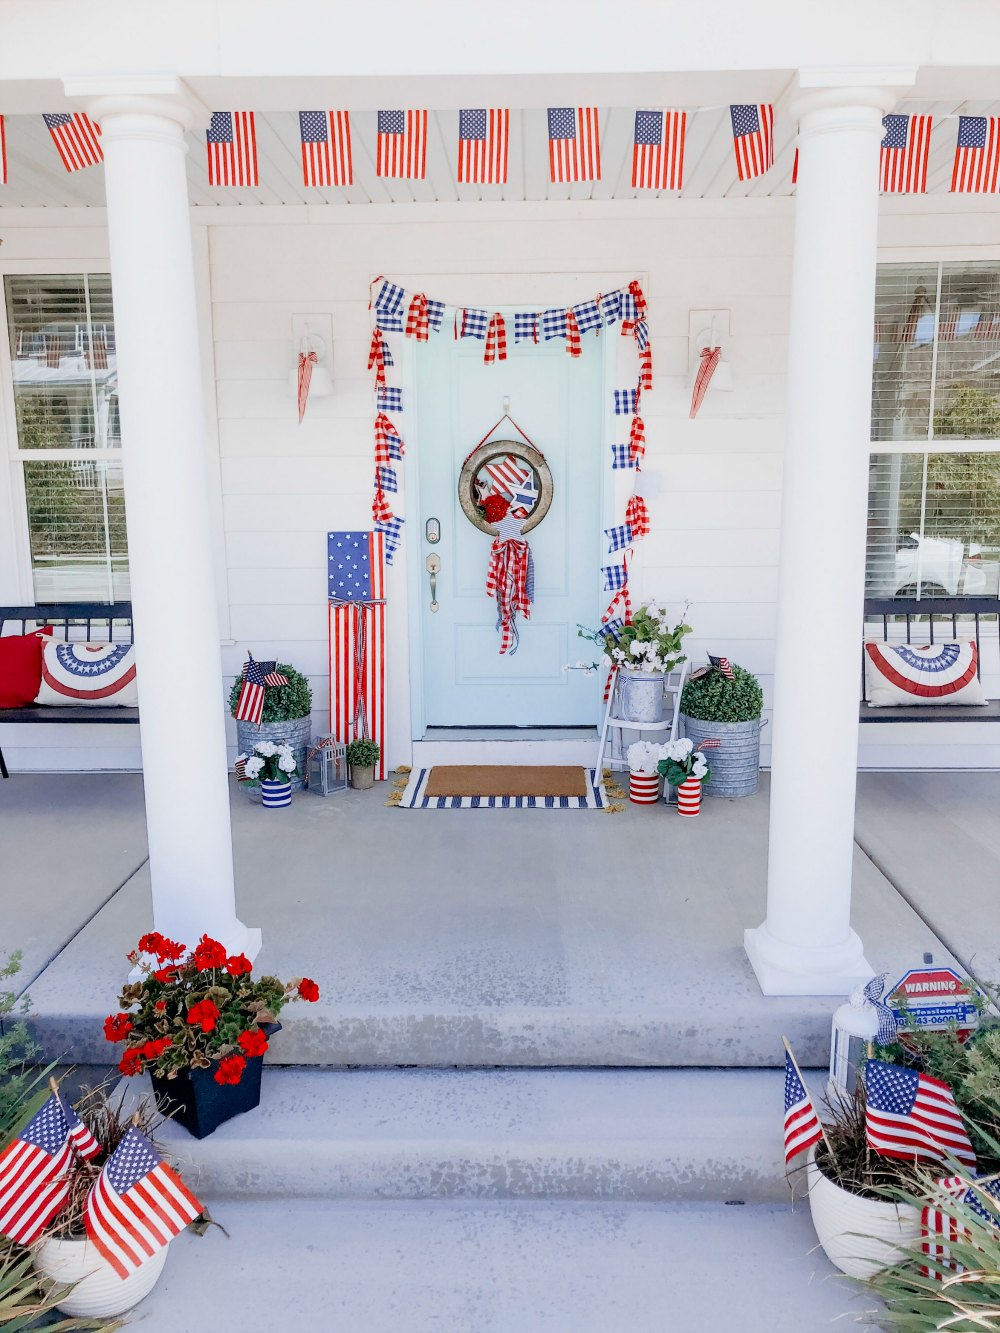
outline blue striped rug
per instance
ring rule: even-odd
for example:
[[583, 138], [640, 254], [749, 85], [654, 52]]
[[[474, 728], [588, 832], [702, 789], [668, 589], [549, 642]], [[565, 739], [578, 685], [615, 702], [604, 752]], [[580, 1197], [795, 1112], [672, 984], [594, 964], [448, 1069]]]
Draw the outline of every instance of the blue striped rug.
[[431, 768], [413, 770], [398, 808], [443, 810], [452, 809], [520, 808], [569, 810], [584, 809], [604, 810], [607, 805], [607, 798], [602, 785], [595, 781], [595, 770], [587, 769], [587, 793], [583, 796], [568, 797], [540, 796], [455, 796], [427, 797], [425, 792]]

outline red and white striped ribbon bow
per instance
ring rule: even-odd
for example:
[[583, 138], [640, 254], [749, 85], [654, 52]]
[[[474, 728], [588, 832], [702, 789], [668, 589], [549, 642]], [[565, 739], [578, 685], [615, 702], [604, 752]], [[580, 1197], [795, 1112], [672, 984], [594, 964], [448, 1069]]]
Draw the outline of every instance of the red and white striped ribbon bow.
[[406, 336], [415, 336], [418, 341], [427, 342], [429, 335], [429, 324], [428, 299], [425, 293], [417, 293], [412, 298], [409, 307], [405, 329]]
[[640, 353], [640, 364], [639, 385], [641, 389], [651, 390], [653, 386], [652, 375], [652, 368], [651, 347], [648, 341], [646, 346]]
[[638, 466], [645, 454], [645, 444], [644, 423], [641, 417], [637, 415], [632, 418], [629, 446], [630, 459]]
[[708, 390], [709, 385], [721, 358], [721, 346], [710, 348], [705, 346], [700, 353], [701, 358], [693, 388], [689, 416], [690, 420], [695, 418]]
[[386, 381], [383, 335], [381, 330], [376, 326], [372, 334], [368, 363], [368, 370], [375, 368], [376, 373], [375, 380], [377, 387], [385, 387]]
[[566, 332], [565, 347], [567, 352], [571, 357], [578, 358], [582, 353], [581, 337], [577, 319], [572, 310], [568, 310], [566, 314]]
[[298, 365], [297, 396], [298, 400], [298, 420], [300, 424], [304, 418], [312, 375], [313, 367], [317, 364], [318, 358], [315, 351], [299, 352]]
[[529, 619], [531, 606], [528, 590], [529, 547], [526, 541], [514, 539], [502, 540], [498, 537], [492, 544], [487, 576], [486, 592], [497, 601], [497, 628], [501, 635], [500, 654], [517, 651], [518, 635], [515, 621], [518, 613]]
[[497, 312], [492, 315], [488, 326], [484, 354], [484, 364], [491, 364], [498, 360], [502, 361], [507, 359], [507, 346], [505, 322], [501, 314]]
[[649, 534], [651, 529], [647, 506], [643, 497], [638, 495], [632, 495], [628, 501], [625, 516], [625, 521], [631, 528], [633, 537], [641, 537]]

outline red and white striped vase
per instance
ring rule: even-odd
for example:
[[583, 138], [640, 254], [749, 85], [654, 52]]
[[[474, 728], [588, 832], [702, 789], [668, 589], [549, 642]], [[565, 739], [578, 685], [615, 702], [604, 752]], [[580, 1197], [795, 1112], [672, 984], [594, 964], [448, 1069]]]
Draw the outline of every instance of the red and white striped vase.
[[686, 817], [694, 817], [700, 813], [702, 782], [700, 778], [690, 776], [677, 786], [677, 806], [679, 814]]
[[656, 804], [659, 799], [660, 791], [660, 775], [656, 773], [649, 775], [639, 774], [630, 772], [629, 779], [629, 793], [631, 802], [642, 805], [649, 805]]

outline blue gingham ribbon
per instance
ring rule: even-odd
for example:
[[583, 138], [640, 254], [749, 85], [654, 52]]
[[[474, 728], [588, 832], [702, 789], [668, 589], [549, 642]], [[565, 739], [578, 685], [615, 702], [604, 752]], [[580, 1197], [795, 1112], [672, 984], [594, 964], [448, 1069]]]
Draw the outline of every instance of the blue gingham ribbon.
[[614, 389], [614, 415], [632, 416], [636, 415], [638, 408], [638, 394], [636, 389]]
[[514, 312], [514, 336], [515, 344], [521, 341], [528, 340], [537, 341], [538, 312]]
[[547, 340], [557, 337], [566, 337], [566, 309], [550, 309], [542, 313], [540, 322], [542, 337]]
[[377, 484], [380, 489], [386, 492], [393, 493], [398, 493], [398, 485], [396, 471], [392, 467], [384, 465], [380, 465], [376, 468], [377, 476]]
[[636, 462], [632, 455], [630, 445], [626, 443], [615, 443], [611, 445], [612, 455], [612, 470], [636, 469]]
[[381, 386], [377, 390], [376, 398], [378, 411], [403, 411], [403, 393], [402, 388]]
[[604, 578], [604, 591], [618, 591], [624, 588], [627, 582], [627, 566], [624, 563], [620, 564], [601, 567]]
[[589, 300], [572, 307], [572, 311], [576, 319], [579, 330], [581, 334], [593, 329], [599, 329], [602, 325], [602, 318], [596, 300]]
[[878, 1030], [876, 1038], [879, 1045], [893, 1045], [897, 1038], [897, 1022], [895, 1012], [882, 1000], [888, 973], [882, 973], [873, 978], [864, 986], [863, 991], [866, 1001], [875, 1009], [878, 1020]]
[[375, 309], [377, 313], [379, 326], [384, 330], [403, 332], [404, 323], [403, 307], [406, 293], [403, 288], [386, 280], [382, 285], [375, 299]]
[[609, 542], [609, 554], [624, 549], [632, 543], [634, 534], [630, 523], [626, 522], [603, 530]]

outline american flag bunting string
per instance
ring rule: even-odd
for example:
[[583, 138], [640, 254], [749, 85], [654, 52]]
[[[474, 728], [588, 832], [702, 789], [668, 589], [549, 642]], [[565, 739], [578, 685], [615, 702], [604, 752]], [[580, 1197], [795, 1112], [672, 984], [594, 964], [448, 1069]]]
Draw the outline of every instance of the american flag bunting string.
[[406, 336], [413, 336], [420, 342], [427, 342], [429, 335], [428, 297], [423, 293], [415, 293], [411, 299], [408, 311], [405, 332]]
[[886, 193], [924, 193], [926, 186], [932, 119], [930, 115], [909, 115], [889, 114], [882, 119], [885, 132], [880, 149], [880, 190]]
[[83, 113], [44, 113], [43, 119], [67, 172], [74, 172], [103, 162], [103, 153], [99, 140], [100, 126]]
[[210, 127], [206, 132], [206, 141], [209, 185], [228, 187], [255, 187], [259, 184], [255, 120], [255, 112], [216, 112], [211, 115]]
[[997, 192], [1000, 187], [1000, 117], [960, 116], [951, 184], [951, 192]]
[[123, 1280], [201, 1215], [202, 1206], [176, 1173], [162, 1160], [147, 1138], [132, 1125], [105, 1165], [84, 1204], [84, 1220], [87, 1237]]
[[677, 110], [638, 110], [635, 115], [633, 142], [632, 188], [636, 189], [677, 190], [682, 189], [684, 156], [687, 117], [686, 112]]
[[345, 110], [327, 110], [323, 111], [303, 111], [299, 113], [301, 151], [304, 186], [344, 186], [353, 184], [353, 168], [349, 112]]
[[974, 1169], [976, 1156], [951, 1090], [944, 1082], [910, 1068], [871, 1059], [865, 1067], [866, 1113], [866, 1136], [868, 1144], [880, 1155], [907, 1160], [946, 1160], [950, 1155]]
[[566, 315], [566, 338], [565, 347], [568, 354], [574, 358], [579, 358], [582, 354], [582, 346], [579, 327], [573, 310], [567, 310]]
[[739, 180], [743, 181], [762, 175], [774, 164], [773, 122], [773, 104], [734, 104], [730, 109], [735, 155]]
[[298, 419], [299, 425], [304, 419], [313, 369], [318, 360], [317, 353], [313, 351], [300, 351], [298, 359], [297, 388], [297, 397]]
[[457, 177], [459, 183], [505, 184], [508, 176], [509, 134], [510, 111], [506, 108], [476, 108], [461, 110], [459, 114], [458, 166]]
[[71, 1130], [61, 1098], [55, 1093], [46, 1102], [15, 1139], [0, 1155], [0, 1234], [22, 1245], [33, 1244], [65, 1204], [70, 1190], [66, 1180], [74, 1149], [71, 1139]]
[[428, 110], [408, 110], [394, 109], [378, 111], [377, 127], [376, 174], [381, 177], [423, 179], [426, 174], [427, 128]]
[[594, 181], [601, 179], [598, 107], [560, 107], [547, 109], [550, 180], [554, 182]]
[[786, 1165], [796, 1156], [823, 1138], [823, 1131], [816, 1109], [800, 1076], [798, 1068], [790, 1051], [786, 1047], [784, 1098], [784, 1145]]
[[484, 364], [491, 364], [498, 360], [503, 361], [507, 359], [506, 327], [502, 316], [498, 313], [494, 313], [490, 318], [487, 330], [486, 344], [484, 351]]

